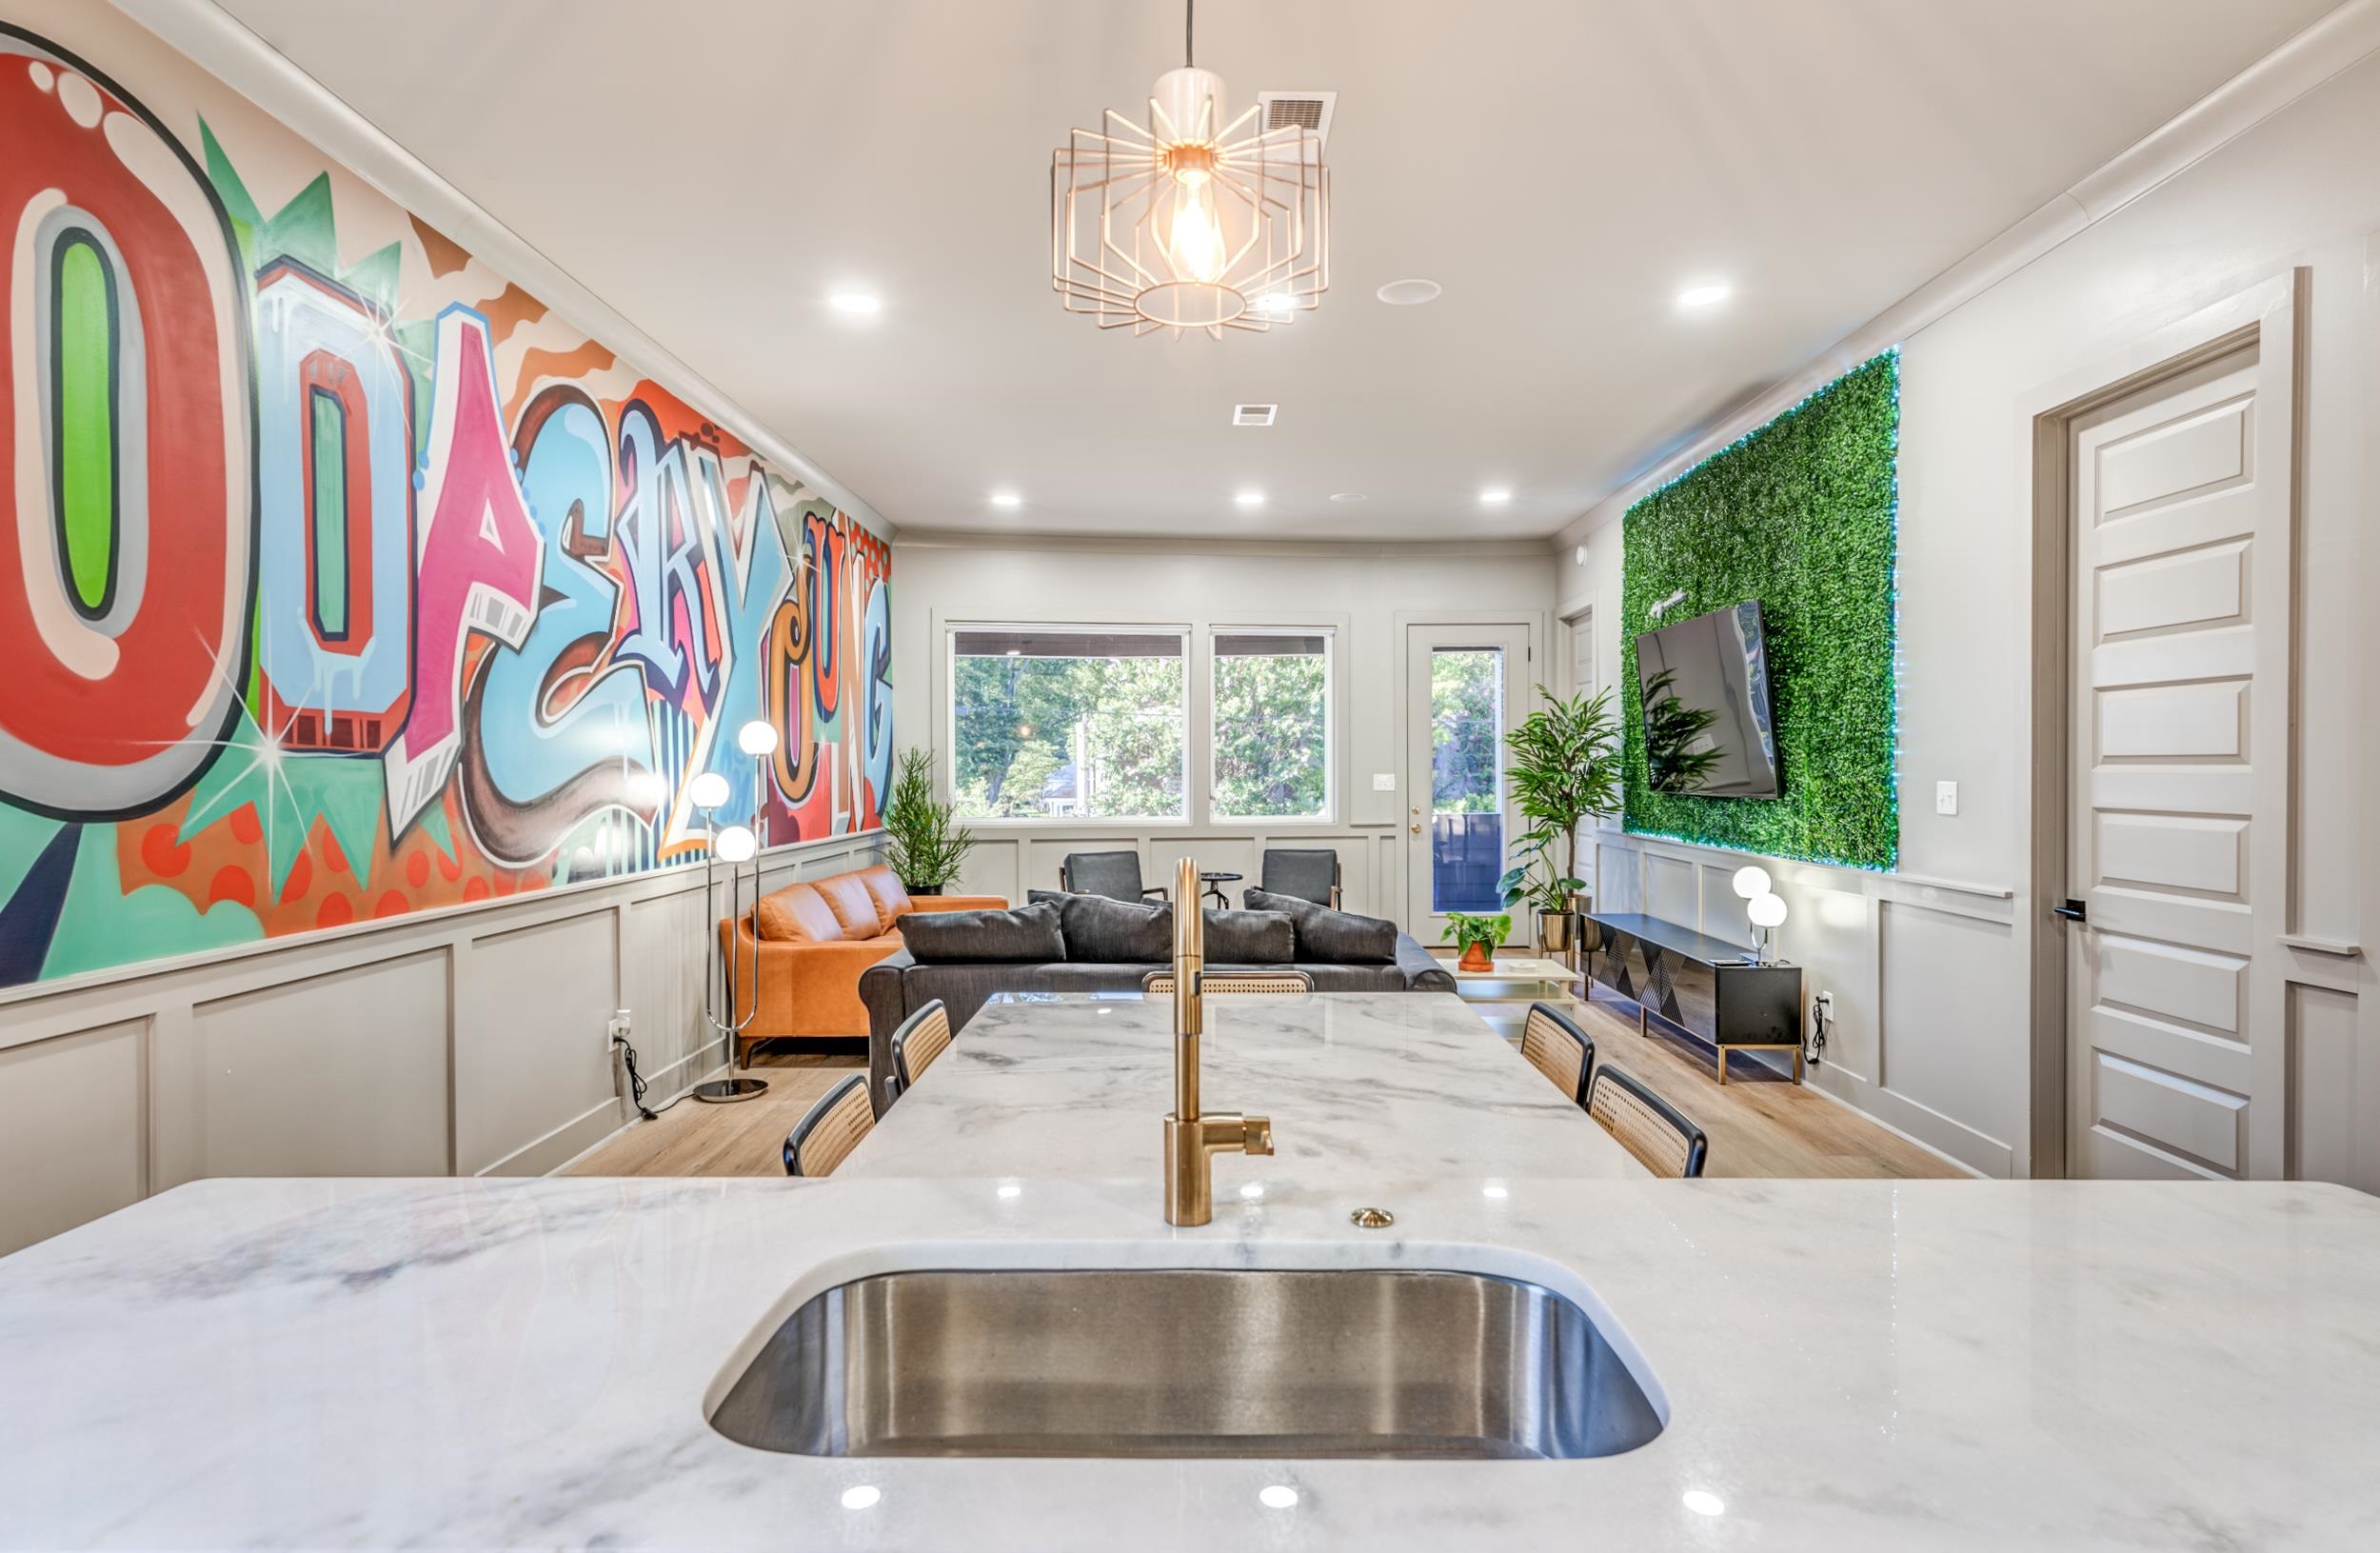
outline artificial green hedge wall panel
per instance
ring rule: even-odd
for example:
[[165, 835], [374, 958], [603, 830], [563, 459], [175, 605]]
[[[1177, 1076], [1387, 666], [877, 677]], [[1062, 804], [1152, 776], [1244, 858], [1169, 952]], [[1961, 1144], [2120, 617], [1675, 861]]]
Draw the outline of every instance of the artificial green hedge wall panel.
[[[1898, 829], [1894, 772], [1894, 596], [1898, 357], [1891, 352], [1873, 359], [1629, 508], [1623, 519], [1622, 669], [1626, 829], [1759, 853], [1880, 869], [1895, 866]], [[1683, 590], [1662, 618], [1670, 623], [1748, 600], [1762, 605], [1781, 775], [1777, 800], [1718, 799], [1653, 791], [1648, 780], [1642, 707], [1637, 692], [1635, 637], [1653, 627], [1653, 604]]]

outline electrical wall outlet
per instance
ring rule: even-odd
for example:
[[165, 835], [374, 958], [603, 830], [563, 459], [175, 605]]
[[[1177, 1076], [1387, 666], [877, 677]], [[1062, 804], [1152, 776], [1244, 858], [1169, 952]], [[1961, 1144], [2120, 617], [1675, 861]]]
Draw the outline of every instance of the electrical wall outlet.
[[1372, 779], [1373, 790], [1385, 792], [1396, 791], [1397, 780], [1393, 773], [1375, 773]]
[[1958, 784], [1954, 781], [1938, 781], [1935, 786], [1935, 810], [1938, 815], [1954, 816], [1959, 812], [1958, 798]]
[[632, 1025], [630, 1011], [625, 1007], [615, 1011], [607, 1025], [607, 1038], [614, 1043], [624, 1042], [631, 1039]]

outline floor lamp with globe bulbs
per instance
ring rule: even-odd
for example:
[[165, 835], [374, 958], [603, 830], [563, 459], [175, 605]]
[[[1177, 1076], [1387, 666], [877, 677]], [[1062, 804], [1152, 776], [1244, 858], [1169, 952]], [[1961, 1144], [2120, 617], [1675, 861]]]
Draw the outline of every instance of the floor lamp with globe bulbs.
[[[768, 762], [779, 747], [780, 735], [774, 725], [756, 719], [738, 730], [738, 747], [754, 761], [753, 826], [716, 824], [716, 810], [726, 804], [731, 792], [726, 778], [714, 770], [699, 774], [689, 786], [689, 800], [704, 815], [705, 834], [705, 916], [715, 904], [717, 866], [725, 864], [729, 889], [727, 920], [737, 923], [758, 902], [761, 875], [758, 855], [764, 842], [754, 826], [765, 826], [764, 805]], [[757, 937], [753, 941], [748, 970], [739, 982], [735, 953], [728, 946], [744, 939], [740, 932], [724, 944], [717, 933], [707, 935], [704, 1015], [714, 1039], [726, 1041], [730, 1057], [730, 1077], [697, 1085], [691, 1092], [698, 1101], [716, 1104], [750, 1100], [767, 1091], [766, 1081], [733, 1073], [737, 1039], [757, 1014]], [[739, 985], [753, 989], [753, 1004], [738, 1015], [735, 993]], [[747, 881], [751, 905], [745, 902]]]

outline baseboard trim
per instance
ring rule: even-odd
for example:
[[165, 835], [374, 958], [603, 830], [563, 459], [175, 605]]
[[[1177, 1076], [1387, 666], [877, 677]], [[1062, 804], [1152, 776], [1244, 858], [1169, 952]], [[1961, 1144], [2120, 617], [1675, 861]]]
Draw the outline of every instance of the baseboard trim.
[[1846, 1070], [1822, 1065], [1808, 1069], [1808, 1088], [1978, 1179], [2013, 1179], [2014, 1152], [2006, 1145], [1914, 1101]]
[[622, 1130], [619, 1119], [622, 1106], [616, 1097], [597, 1105], [533, 1142], [473, 1173], [477, 1176], [534, 1177], [552, 1174]]

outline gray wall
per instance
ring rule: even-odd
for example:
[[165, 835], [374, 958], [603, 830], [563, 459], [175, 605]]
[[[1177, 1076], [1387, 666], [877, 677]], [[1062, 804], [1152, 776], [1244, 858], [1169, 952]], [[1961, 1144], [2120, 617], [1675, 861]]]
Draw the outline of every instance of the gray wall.
[[[724, 1044], [707, 1041], [701, 1011], [709, 912], [700, 866], [513, 897], [506, 901], [265, 944], [240, 952], [50, 984], [0, 1000], [0, 1254], [188, 1181], [213, 1176], [535, 1174], [550, 1170], [621, 1128], [632, 1114], [617, 1091], [607, 1028], [614, 1008], [628, 1008], [641, 1065], [658, 1101], [724, 1065]], [[774, 850], [764, 862], [767, 886], [864, 865], [880, 848], [873, 833]]]
[[[1887, 878], [1794, 864], [1775, 866], [1793, 911], [1781, 946], [1835, 992], [1840, 1020], [1821, 1085], [1991, 1174], [2029, 1172], [2029, 921], [2046, 905], [2029, 897], [2030, 496], [2026, 408], [2040, 391], [2162, 327], [2300, 265], [2312, 272], [2305, 327], [2299, 575], [2294, 623], [2301, 724], [2291, 842], [2291, 929], [2302, 937], [2359, 946], [2380, 902], [2380, 829], [2366, 819], [2380, 720], [2380, 675], [2374, 675], [2378, 548], [2363, 541], [2371, 497], [2380, 310], [2366, 279], [2380, 216], [2380, 58], [2368, 59], [1906, 339], [1901, 437], [1901, 873]], [[2290, 1045], [2289, 1153], [2294, 1174], [2380, 1189], [2380, 1007], [2369, 957], [2294, 952], [2286, 1027], [2251, 1035]], [[1735, 855], [1605, 833], [1597, 850], [1603, 893], [1719, 932], [1741, 933], [1740, 906], [1724, 886]], [[1581, 562], [1565, 544], [1554, 564], [1562, 606], [1596, 605], [1601, 664], [1616, 667], [1621, 512], [1632, 492], [1596, 512]], [[1703, 446], [1721, 446], [1807, 389], [1801, 386], [1717, 429]], [[1936, 781], [1961, 785], [1957, 816], [1934, 813]]]
[[[1027, 888], [1057, 886], [1060, 859], [1069, 850], [1132, 846], [1141, 852], [1144, 880], [1169, 884], [1174, 859], [1188, 852], [1207, 867], [1239, 870], [1254, 882], [1265, 845], [1336, 847], [1341, 856], [1347, 908], [1402, 919], [1408, 857], [1405, 806], [1404, 623], [1416, 617], [1527, 623], [1535, 633], [1535, 657], [1516, 689], [1557, 673], [1549, 630], [1553, 586], [1541, 545], [1389, 546], [991, 539], [903, 528], [895, 543], [894, 637], [898, 664], [894, 716], [903, 744], [942, 743], [948, 722], [945, 630], [952, 622], [1160, 624], [1201, 629], [1223, 625], [1327, 626], [1335, 632], [1336, 816], [1330, 825], [1244, 824], [984, 826], [961, 887], [1021, 899]], [[1200, 811], [1202, 743], [1193, 738], [1194, 816]], [[1374, 773], [1398, 774], [1398, 791], [1374, 791]], [[1204, 667], [1194, 641], [1194, 697]]]

